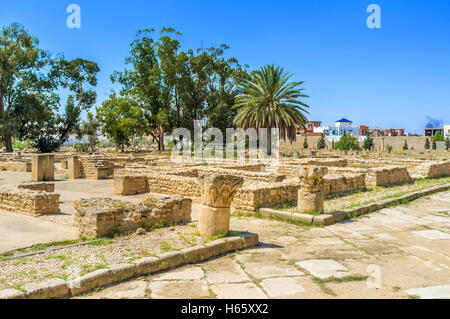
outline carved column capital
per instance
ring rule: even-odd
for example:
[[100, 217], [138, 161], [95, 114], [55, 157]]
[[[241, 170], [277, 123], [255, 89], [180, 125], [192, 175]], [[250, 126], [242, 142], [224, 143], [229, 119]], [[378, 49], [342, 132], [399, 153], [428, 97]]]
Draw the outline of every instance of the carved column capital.
[[198, 177], [201, 187], [201, 204], [207, 206], [218, 208], [229, 208], [234, 197], [238, 189], [243, 185], [244, 181], [243, 177], [232, 175], [224, 175], [218, 174], [212, 173], [214, 174], [203, 174]]

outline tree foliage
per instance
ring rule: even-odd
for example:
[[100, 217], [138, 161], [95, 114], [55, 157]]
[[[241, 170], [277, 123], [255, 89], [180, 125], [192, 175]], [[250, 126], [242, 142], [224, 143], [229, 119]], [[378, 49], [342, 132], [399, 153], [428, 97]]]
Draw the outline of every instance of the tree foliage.
[[104, 101], [100, 107], [97, 107], [97, 119], [104, 124], [102, 128], [102, 132], [107, 134], [108, 138], [115, 142], [116, 147], [120, 148], [122, 152], [125, 150], [125, 146], [129, 146], [133, 138], [143, 134], [146, 130], [146, 123], [144, 120], [143, 110], [137, 101], [128, 96], [117, 96], [113, 93], [108, 99]]
[[426, 149], [430, 149], [430, 142], [428, 138], [428, 136], [425, 141], [424, 149], [425, 148]]
[[338, 150], [361, 150], [357, 138], [350, 135], [345, 135], [341, 137], [339, 141], [335, 143], [335, 149]]
[[284, 72], [284, 69], [273, 65], [266, 65], [254, 73], [252, 79], [244, 82], [244, 93], [238, 95], [235, 100], [236, 104], [232, 107], [239, 110], [234, 120], [235, 125], [244, 129], [251, 128], [267, 128], [267, 150], [270, 155], [271, 151], [270, 128], [277, 128], [281, 138], [291, 141], [295, 140], [298, 126], [304, 126], [307, 121], [304, 113], [307, 113], [306, 108], [310, 107], [301, 100], [308, 95], [303, 94], [304, 89], [300, 87], [304, 82], [289, 82], [292, 74]]
[[234, 97], [241, 92], [240, 84], [241, 80], [248, 78], [248, 74], [238, 63], [236, 59], [232, 58], [227, 59], [223, 56], [228, 47], [222, 44], [219, 48], [212, 48], [183, 51], [179, 39], [181, 34], [170, 28], [162, 28], [158, 38], [154, 36], [154, 29], [146, 29], [138, 31], [136, 38], [131, 44], [130, 56], [126, 60], [126, 67], [124, 71], [114, 73], [110, 79], [122, 85], [121, 93], [130, 95], [137, 101], [143, 110], [143, 114], [148, 127], [147, 133], [153, 136], [157, 142], [159, 150], [164, 150], [163, 137], [164, 133], [175, 127], [184, 127], [193, 131], [193, 120], [201, 120], [207, 118], [206, 125], [224, 129], [230, 127], [235, 113], [231, 108], [234, 102]]
[[319, 139], [317, 143], [317, 147], [320, 151], [320, 149], [324, 149], [326, 146], [326, 142], [323, 134], [322, 134]]
[[[95, 93], [90, 87], [96, 86], [96, 75], [99, 70], [98, 66], [93, 62], [81, 59], [67, 61], [62, 57], [54, 59], [46, 52], [39, 47], [39, 41], [31, 35], [20, 24], [14, 24], [2, 28], [0, 35], [0, 133], [8, 152], [12, 152], [11, 138], [15, 137], [19, 139], [29, 139], [32, 146], [43, 152], [51, 152], [60, 147], [77, 127], [79, 123], [81, 111], [89, 109], [95, 102]], [[66, 103], [64, 114], [60, 114], [60, 99], [56, 92], [60, 88], [69, 88], [76, 96], [70, 95]]]
[[364, 150], [368, 151], [373, 149], [372, 148], [374, 147], [374, 141], [372, 136], [368, 133], [366, 135], [365, 141], [364, 139], [363, 146]]

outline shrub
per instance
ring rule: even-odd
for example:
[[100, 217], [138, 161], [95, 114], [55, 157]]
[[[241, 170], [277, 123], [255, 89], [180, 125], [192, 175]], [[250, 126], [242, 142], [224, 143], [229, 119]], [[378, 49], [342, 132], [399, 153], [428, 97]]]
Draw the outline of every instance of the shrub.
[[73, 144], [73, 148], [78, 152], [87, 152], [89, 151], [89, 147], [90, 147], [89, 143], [83, 143], [79, 142], [81, 143], [75, 143]]
[[373, 148], [374, 144], [373, 137], [368, 134], [370, 133], [367, 133], [366, 138], [364, 141], [363, 146], [364, 150], [371, 150]]
[[443, 141], [445, 140], [440, 131], [437, 131], [437, 132], [434, 137], [434, 141]]
[[434, 150], [438, 149], [437, 148], [436, 140], [433, 140], [432, 145], [432, 149]]
[[389, 154], [392, 152], [393, 148], [393, 146], [389, 144], [386, 146], [386, 150], [387, 149]]
[[430, 149], [430, 142], [427, 136], [424, 147], [426, 149]]
[[29, 148], [29, 146], [27, 142], [23, 142], [17, 141], [13, 144], [13, 149], [16, 150], [23, 150], [27, 148]]
[[403, 150], [408, 150], [408, 146], [407, 141], [405, 138], [405, 142], [403, 146]]
[[335, 149], [338, 150], [361, 150], [361, 149], [357, 140], [357, 138], [350, 135], [343, 135], [337, 143], [335, 143]]
[[326, 142], [323, 134], [322, 134], [317, 143], [317, 148], [320, 149], [324, 149], [326, 146]]

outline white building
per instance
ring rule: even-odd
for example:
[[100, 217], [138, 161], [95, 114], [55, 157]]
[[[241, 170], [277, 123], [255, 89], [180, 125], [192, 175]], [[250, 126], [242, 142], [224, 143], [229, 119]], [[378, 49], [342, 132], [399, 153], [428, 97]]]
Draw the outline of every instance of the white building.
[[345, 135], [349, 135], [358, 137], [359, 133], [359, 129], [357, 126], [353, 126], [353, 122], [345, 118], [343, 118], [337, 121], [336, 121], [334, 126], [322, 126], [313, 128], [314, 133], [321, 133], [325, 134], [327, 139], [330, 141], [339, 141], [340, 137]]
[[446, 125], [444, 125], [444, 136], [445, 138], [450, 137], [450, 124]]

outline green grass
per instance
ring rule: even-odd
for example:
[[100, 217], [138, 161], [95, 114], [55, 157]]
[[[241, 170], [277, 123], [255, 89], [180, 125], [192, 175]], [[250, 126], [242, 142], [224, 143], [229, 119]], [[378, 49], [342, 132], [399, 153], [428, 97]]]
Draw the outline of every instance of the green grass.
[[313, 278], [313, 281], [317, 283], [327, 283], [331, 282], [340, 283], [358, 281], [365, 281], [370, 276], [354, 275], [348, 275], [350, 276], [338, 277], [331, 277], [323, 279], [316, 277]]

